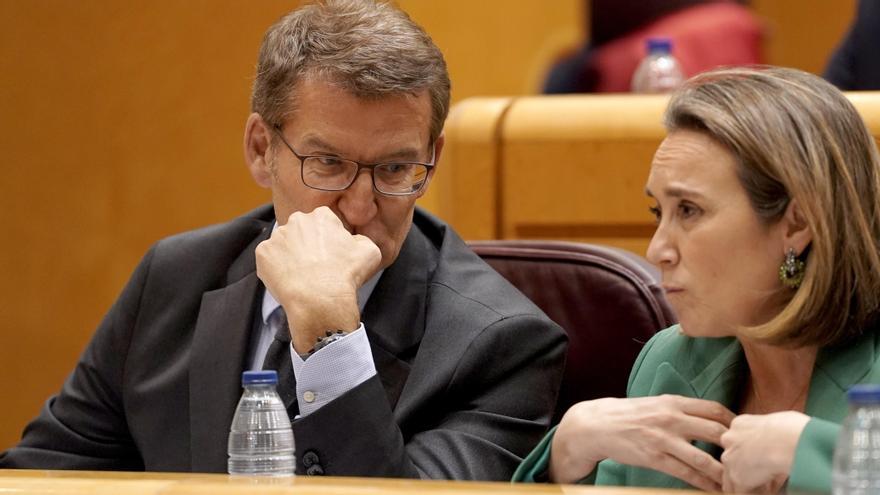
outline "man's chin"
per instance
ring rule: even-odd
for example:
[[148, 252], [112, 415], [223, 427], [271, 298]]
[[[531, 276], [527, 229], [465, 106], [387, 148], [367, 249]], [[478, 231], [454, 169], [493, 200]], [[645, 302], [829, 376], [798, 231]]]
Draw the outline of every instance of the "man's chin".
[[383, 270], [387, 268], [393, 264], [397, 257], [399, 253], [396, 252], [392, 253], [387, 253], [382, 249], [382, 260], [378, 270]]
[[383, 270], [387, 268], [393, 264], [399, 256], [401, 244], [384, 243], [382, 244], [377, 244], [380, 250], [382, 257], [381, 263], [378, 269]]

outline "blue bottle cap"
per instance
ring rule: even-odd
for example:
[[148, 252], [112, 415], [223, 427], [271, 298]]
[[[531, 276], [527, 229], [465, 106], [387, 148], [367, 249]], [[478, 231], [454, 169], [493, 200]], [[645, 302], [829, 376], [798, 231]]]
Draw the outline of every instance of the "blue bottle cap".
[[671, 53], [672, 45], [672, 40], [667, 37], [654, 37], [646, 39], [646, 44], [648, 53]]
[[279, 382], [276, 370], [257, 370], [255, 371], [245, 371], [242, 375], [242, 387], [251, 384], [264, 384], [275, 385]]
[[858, 385], [855, 385], [849, 389], [847, 395], [848, 399], [851, 404], [880, 404], [880, 384], [862, 384]]

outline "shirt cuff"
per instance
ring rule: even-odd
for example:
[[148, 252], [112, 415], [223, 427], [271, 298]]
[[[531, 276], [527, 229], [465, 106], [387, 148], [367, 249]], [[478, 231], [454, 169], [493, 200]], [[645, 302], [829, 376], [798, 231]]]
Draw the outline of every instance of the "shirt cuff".
[[331, 401], [339, 397], [376, 374], [370, 346], [363, 323], [355, 331], [312, 354], [304, 361], [291, 346], [291, 357], [296, 384], [297, 399], [300, 417], [307, 416]]

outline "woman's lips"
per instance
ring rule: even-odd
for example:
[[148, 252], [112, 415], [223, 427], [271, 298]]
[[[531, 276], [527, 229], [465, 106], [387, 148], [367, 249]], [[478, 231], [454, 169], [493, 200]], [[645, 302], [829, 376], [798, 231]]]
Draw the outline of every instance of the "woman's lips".
[[666, 294], [671, 294], [681, 292], [684, 290], [682, 287], [670, 284], [661, 284], [662, 289], [663, 289]]

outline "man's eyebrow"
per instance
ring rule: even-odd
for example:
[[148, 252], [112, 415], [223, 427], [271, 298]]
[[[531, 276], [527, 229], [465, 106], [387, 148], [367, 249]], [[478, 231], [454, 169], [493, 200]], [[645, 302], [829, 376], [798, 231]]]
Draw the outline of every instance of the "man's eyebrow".
[[[309, 135], [304, 138], [301, 145], [307, 149], [303, 150], [308, 153], [328, 153], [342, 158], [351, 159], [347, 154], [341, 151], [336, 147], [317, 136]], [[372, 160], [368, 163], [383, 163], [395, 161], [416, 161], [421, 157], [418, 148], [413, 147], [405, 147], [380, 156], [376, 160]], [[298, 154], [301, 151], [297, 150]]]
[[[306, 152], [315, 152], [316, 149], [323, 153], [328, 153], [336, 155], [341, 155], [339, 150], [331, 144], [316, 136], [312, 135], [307, 135], [303, 140], [301, 144], [305, 149]], [[298, 149], [297, 152], [301, 152]]]
[[408, 148], [403, 148], [382, 156], [380, 162], [404, 161], [418, 161], [420, 158], [420, 151], [416, 148]]

